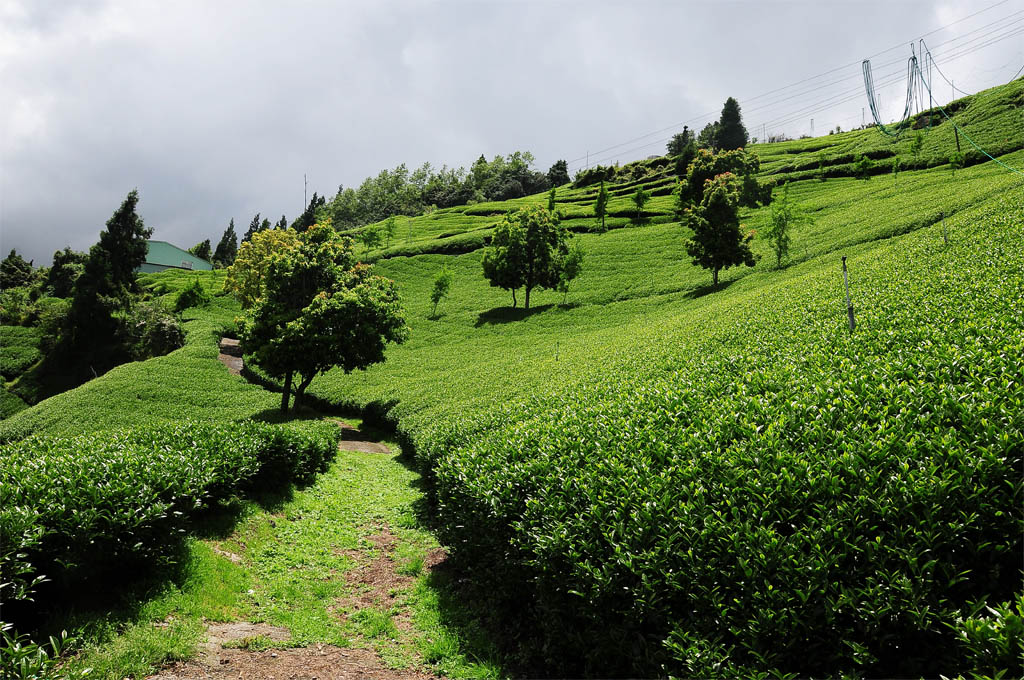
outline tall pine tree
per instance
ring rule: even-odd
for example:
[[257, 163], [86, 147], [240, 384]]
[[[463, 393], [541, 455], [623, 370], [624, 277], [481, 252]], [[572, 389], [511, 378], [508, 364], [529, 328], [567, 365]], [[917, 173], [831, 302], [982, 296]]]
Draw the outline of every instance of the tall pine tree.
[[213, 265], [221, 267], [228, 267], [233, 263], [237, 254], [238, 240], [235, 231], [233, 217], [218, 244], [213, 257]]
[[749, 142], [748, 134], [743, 124], [739, 104], [734, 98], [730, 97], [724, 103], [721, 115], [715, 135], [715, 145], [718, 150], [728, 151], [745, 147]]

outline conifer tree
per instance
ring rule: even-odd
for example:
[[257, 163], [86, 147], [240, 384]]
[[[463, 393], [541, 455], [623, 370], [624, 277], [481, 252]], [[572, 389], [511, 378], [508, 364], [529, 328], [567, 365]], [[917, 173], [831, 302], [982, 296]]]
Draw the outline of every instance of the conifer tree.
[[721, 115], [715, 135], [715, 146], [720, 150], [733, 150], [745, 147], [748, 143], [748, 134], [743, 124], [739, 104], [734, 98], [729, 97], [724, 104]]
[[191, 248], [187, 251], [198, 258], [211, 262], [211, 256], [212, 247], [210, 239], [206, 239]]
[[221, 267], [228, 267], [233, 263], [237, 255], [238, 241], [235, 231], [233, 217], [219, 242], [213, 256], [213, 265]]
[[602, 179], [599, 189], [594, 208], [595, 216], [600, 219], [601, 231], [605, 231], [605, 219], [607, 211], [608, 194], [603, 180]]

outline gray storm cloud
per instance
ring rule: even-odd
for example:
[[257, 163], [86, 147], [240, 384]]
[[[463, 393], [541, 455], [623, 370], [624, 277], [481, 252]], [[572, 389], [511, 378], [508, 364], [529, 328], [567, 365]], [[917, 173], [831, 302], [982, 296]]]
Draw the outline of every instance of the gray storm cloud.
[[[86, 250], [129, 189], [140, 189], [140, 212], [157, 237], [187, 247], [205, 238], [217, 239], [232, 217], [243, 229], [253, 214], [295, 217], [303, 207], [303, 175], [309, 176], [309, 190], [329, 195], [397, 163], [467, 166], [478, 156], [530, 149], [544, 171], [556, 159], [628, 160], [662, 152], [671, 127], [719, 111], [726, 96], [738, 97], [752, 135], [763, 121], [794, 136], [803, 133], [812, 116], [817, 130], [859, 124], [864, 97], [800, 116], [830, 93], [807, 87], [745, 105], [744, 100], [843, 65], [855, 77], [860, 58], [900, 44], [986, 7], [971, 3], [368, 2], [364, 3], [97, 2], [0, 2], [0, 250], [16, 249], [43, 265], [64, 245]], [[1024, 61], [1019, 37], [961, 56], [944, 68], [964, 89], [977, 90], [1007, 80]], [[937, 43], [1024, 9], [1024, 0], [1006, 0], [997, 7], [931, 37]], [[896, 109], [903, 84], [896, 81], [880, 89], [884, 106]], [[910, 47], [884, 54], [888, 60], [905, 59]], [[655, 130], [662, 132], [601, 152]], [[856, 77], [834, 86], [855, 89]]]

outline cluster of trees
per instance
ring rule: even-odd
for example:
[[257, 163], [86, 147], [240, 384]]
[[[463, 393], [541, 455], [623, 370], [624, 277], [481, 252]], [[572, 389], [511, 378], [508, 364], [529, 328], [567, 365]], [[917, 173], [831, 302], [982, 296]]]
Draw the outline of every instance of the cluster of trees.
[[225, 289], [235, 295], [246, 312], [241, 331], [243, 350], [268, 374], [283, 381], [281, 411], [287, 411], [293, 391], [297, 404], [314, 378], [338, 365], [347, 373], [383, 361], [387, 342], [402, 343], [409, 334], [393, 281], [371, 274], [370, 267], [355, 262], [352, 239], [340, 235], [327, 224], [315, 224], [303, 231], [292, 229], [260, 229], [243, 242], [225, 280]]
[[743, 123], [739, 103], [730, 96], [724, 103], [719, 120], [708, 123], [695, 137], [686, 125], [683, 131], [673, 136], [667, 144], [667, 156], [676, 157], [689, 153], [692, 158], [697, 149], [709, 149], [715, 151], [730, 151], [746, 147], [749, 142], [749, 136]]
[[314, 207], [314, 220], [330, 219], [335, 228], [345, 230], [380, 221], [395, 215], [418, 215], [428, 210], [485, 201], [501, 201], [537, 193], [569, 182], [567, 162], [559, 159], [545, 174], [533, 169], [534, 157], [530, 152], [517, 151], [505, 156], [497, 155], [489, 162], [482, 154], [468, 170], [462, 167], [455, 169], [444, 166], [435, 170], [428, 162], [410, 172], [404, 163], [392, 170], [383, 170], [375, 177], [367, 177], [357, 189], [341, 187], [331, 200]]
[[138, 193], [133, 189], [113, 214], [88, 253], [78, 253], [68, 248], [55, 252], [52, 267], [35, 269], [13, 250], [1, 265], [3, 322], [38, 326], [42, 329], [44, 360], [34, 370], [31, 384], [18, 394], [31, 403], [74, 386], [125, 361], [159, 355], [181, 346], [185, 335], [173, 314], [158, 304], [144, 300], [136, 280], [136, 271], [146, 259], [147, 239], [153, 234], [137, 213]]

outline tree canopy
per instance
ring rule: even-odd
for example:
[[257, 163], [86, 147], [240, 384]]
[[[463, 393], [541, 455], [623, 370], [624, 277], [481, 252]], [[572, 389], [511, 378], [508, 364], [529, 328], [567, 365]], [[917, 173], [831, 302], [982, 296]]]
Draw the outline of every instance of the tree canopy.
[[713, 285], [717, 287], [720, 269], [743, 264], [752, 267], [756, 264], [756, 259], [750, 248], [753, 234], [741, 235], [738, 212], [739, 204], [739, 180], [729, 172], [715, 177], [706, 184], [700, 205], [687, 210], [683, 222], [693, 230], [693, 237], [686, 242], [686, 248], [694, 263], [713, 272]]
[[224, 290], [234, 295], [239, 301], [243, 309], [249, 309], [264, 295], [267, 273], [271, 264], [275, 258], [282, 257], [299, 245], [299, 234], [292, 229], [279, 230], [275, 229], [256, 232], [251, 239], [242, 243], [234, 263], [228, 268], [224, 284]]
[[234, 220], [232, 218], [220, 241], [217, 246], [213, 256], [213, 264], [218, 267], [228, 267], [233, 263], [237, 255], [238, 245], [238, 239], [234, 227]]
[[133, 189], [107, 222], [106, 227], [100, 234], [99, 242], [91, 247], [81, 275], [77, 278], [64, 336], [70, 351], [89, 349], [98, 352], [104, 347], [116, 341], [119, 329], [118, 316], [131, 307], [133, 293], [137, 292], [136, 270], [144, 263], [148, 248], [147, 240], [152, 234], [137, 213], [138, 193]]
[[16, 252], [16, 249], [12, 249], [9, 254], [0, 264], [0, 289], [5, 289], [26, 286], [34, 279], [33, 268], [33, 262], [24, 260], [21, 255]]
[[521, 287], [525, 288], [525, 309], [529, 309], [531, 291], [535, 288], [556, 288], [563, 281], [565, 264], [569, 251], [568, 247], [569, 233], [560, 223], [558, 217], [540, 206], [527, 206], [516, 211], [507, 213], [495, 228], [490, 246], [484, 251], [483, 264], [484, 275], [492, 285], [512, 292], [514, 308], [516, 304], [516, 290]]
[[743, 124], [739, 104], [734, 98], [728, 97], [724, 104], [715, 134], [715, 147], [720, 150], [727, 151], [743, 148], [747, 145], [749, 140], [747, 131]]
[[404, 342], [408, 331], [393, 281], [371, 274], [368, 265], [355, 264], [351, 239], [340, 237], [330, 226], [317, 224], [301, 234], [295, 247], [271, 258], [264, 281], [264, 295], [256, 301], [244, 323], [242, 342], [246, 352], [252, 354], [257, 364], [272, 376], [283, 380], [282, 410], [287, 411], [295, 375], [300, 379], [294, 396], [298, 402], [314, 377], [337, 366], [347, 373], [383, 361], [387, 342]]
[[685, 124], [683, 131], [674, 135], [667, 144], [667, 154], [670, 156], [678, 156], [690, 144], [695, 142], [694, 134]]
[[198, 243], [187, 251], [198, 258], [211, 262], [212, 256], [212, 247], [210, 239], [206, 239], [199, 243]]

